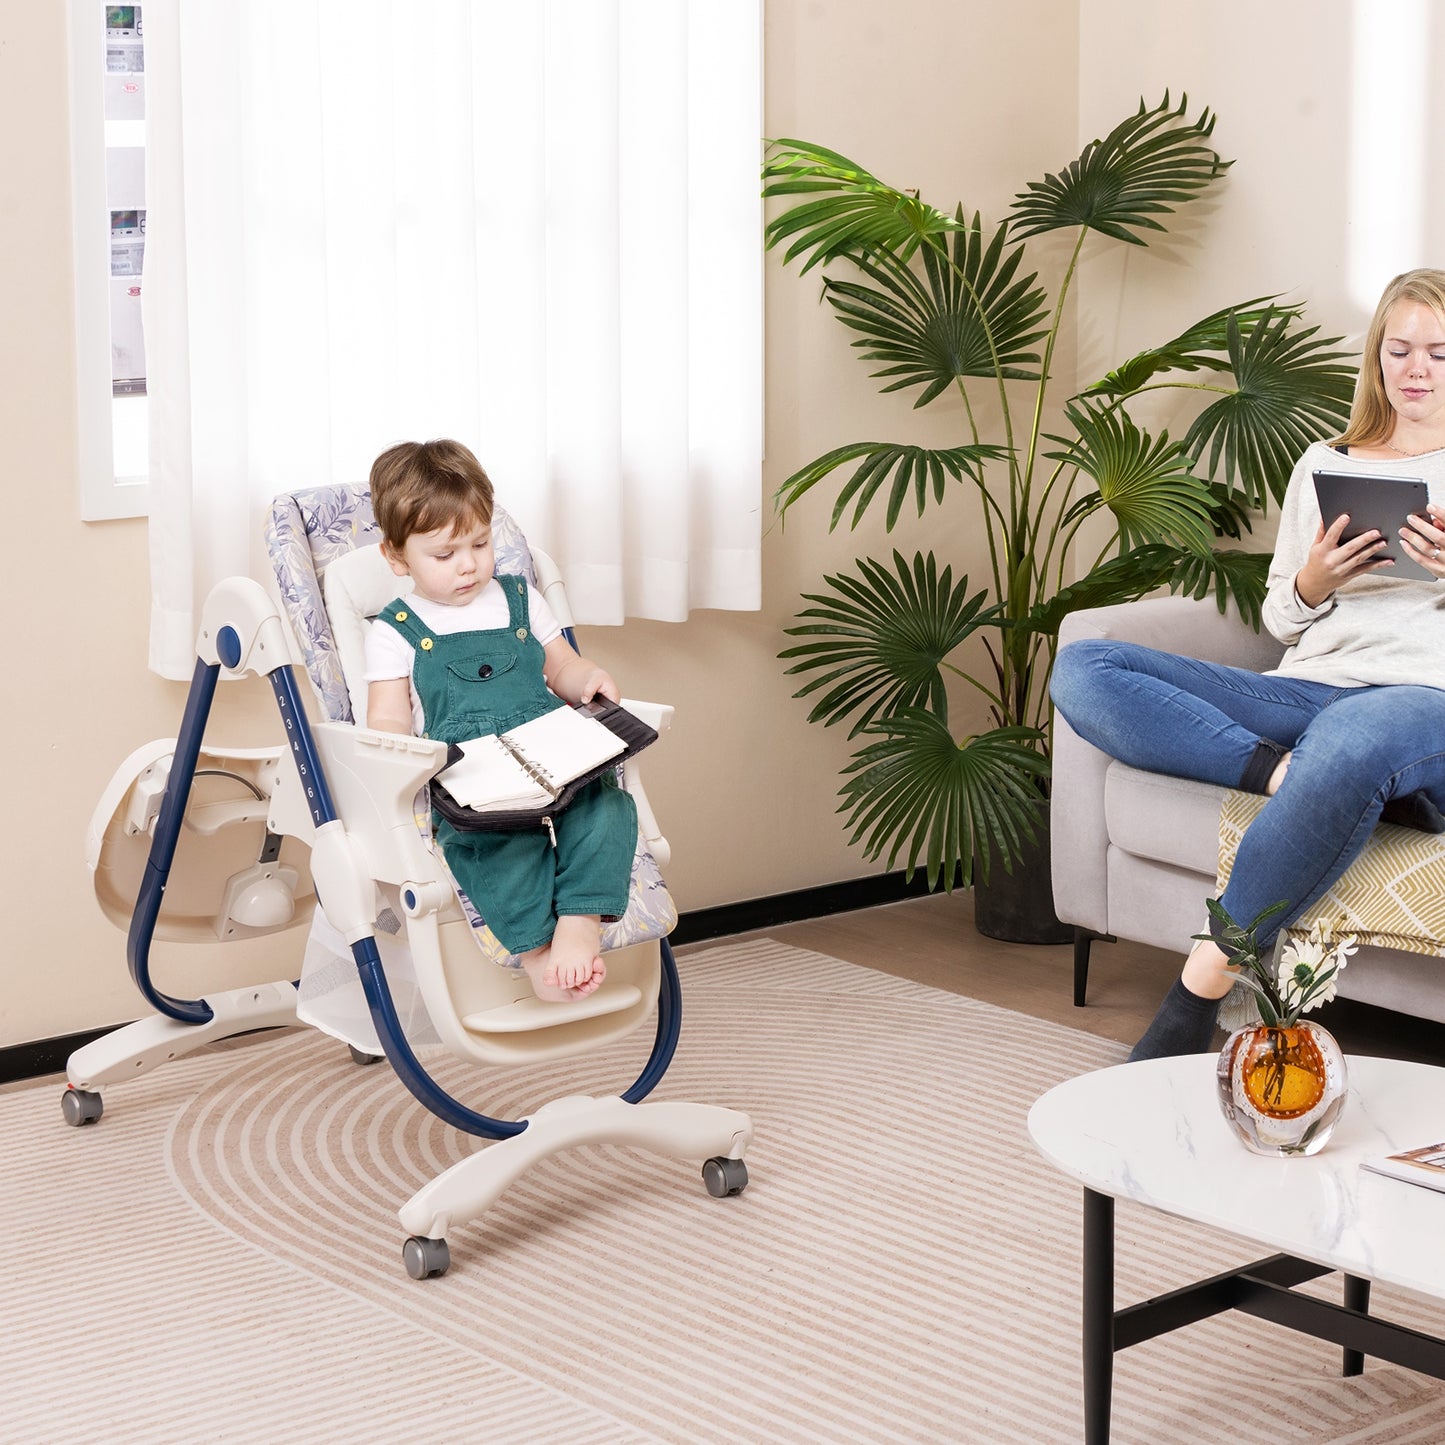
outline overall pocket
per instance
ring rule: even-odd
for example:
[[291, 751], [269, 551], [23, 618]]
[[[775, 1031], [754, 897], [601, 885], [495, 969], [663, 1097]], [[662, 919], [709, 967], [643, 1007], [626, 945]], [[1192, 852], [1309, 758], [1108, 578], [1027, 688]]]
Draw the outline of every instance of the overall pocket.
[[447, 696], [446, 715], [452, 725], [465, 721], [472, 728], [471, 736], [500, 730], [510, 725], [518, 705], [517, 686], [519, 678], [511, 676], [517, 661], [514, 651], [505, 648], [493, 650], [481, 649], [447, 661]]

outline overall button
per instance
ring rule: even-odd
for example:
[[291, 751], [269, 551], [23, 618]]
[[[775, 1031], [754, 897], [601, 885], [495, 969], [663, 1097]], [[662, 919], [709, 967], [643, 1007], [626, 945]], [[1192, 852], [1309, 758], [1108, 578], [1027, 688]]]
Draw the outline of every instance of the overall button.
[[525, 640], [528, 635], [528, 629], [524, 627], [516, 629], [516, 637], [520, 640]]
[[478, 670], [478, 678], [485, 679], [492, 677], [493, 669], [490, 664], [482, 663]]

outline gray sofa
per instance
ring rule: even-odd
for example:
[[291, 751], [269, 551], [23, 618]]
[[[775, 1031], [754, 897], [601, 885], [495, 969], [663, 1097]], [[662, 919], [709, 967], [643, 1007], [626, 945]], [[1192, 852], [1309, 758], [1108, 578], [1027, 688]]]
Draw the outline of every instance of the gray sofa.
[[[1062, 717], [1055, 715], [1051, 815], [1053, 892], [1058, 918], [1075, 928], [1074, 1003], [1085, 1004], [1089, 950], [1095, 938], [1124, 938], [1185, 954], [1206, 923], [1205, 899], [1214, 893], [1221, 789], [1215, 786], [1137, 770], [1109, 757], [1081, 739]], [[1077, 612], [1067, 618], [1060, 630], [1060, 645], [1079, 638], [1110, 637], [1260, 671], [1276, 666], [1283, 647], [1266, 633], [1256, 633], [1233, 611], [1221, 615], [1214, 601], [1172, 596]], [[1340, 976], [1339, 995], [1424, 1018], [1445, 1022], [1445, 959], [1363, 946]]]

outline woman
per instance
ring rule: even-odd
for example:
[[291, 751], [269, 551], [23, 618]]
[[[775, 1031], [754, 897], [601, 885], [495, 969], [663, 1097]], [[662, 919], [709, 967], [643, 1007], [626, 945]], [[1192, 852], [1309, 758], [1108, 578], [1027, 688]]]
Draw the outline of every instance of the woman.
[[[1104, 751], [1134, 766], [1270, 795], [1270, 800], [1244, 835], [1221, 903], [1235, 923], [1247, 925], [1272, 904], [1286, 903], [1260, 930], [1262, 947], [1321, 896], [1355, 858], [1382, 816], [1437, 832], [1445, 829], [1445, 633], [1445, 561], [1445, 270], [1421, 269], [1398, 276], [1386, 287], [1367, 333], [1349, 427], [1336, 442], [1313, 444], [1296, 465], [1284, 501], [1263, 616], [1269, 631], [1289, 646], [1278, 669], [1263, 675], [1107, 640], [1079, 641], [1060, 650], [1051, 683], [1053, 702], [1078, 733]], [[1220, 1001], [1235, 981], [1228, 957], [1215, 941], [1198, 943], [1130, 1059], [1204, 1051], [1212, 1044]], [[1347, 516], [1324, 529], [1312, 482], [1316, 469], [1424, 478], [1430, 497], [1426, 515], [1413, 517], [1394, 540], [1373, 532], [1342, 542]], [[1437, 582], [1391, 576], [1394, 563], [1379, 556], [1391, 544], [1425, 568]]]

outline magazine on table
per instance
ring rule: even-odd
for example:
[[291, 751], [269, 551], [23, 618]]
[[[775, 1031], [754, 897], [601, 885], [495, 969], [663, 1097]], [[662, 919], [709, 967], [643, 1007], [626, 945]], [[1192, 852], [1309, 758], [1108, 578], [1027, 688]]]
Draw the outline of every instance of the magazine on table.
[[1362, 1167], [1375, 1173], [1445, 1192], [1445, 1141], [1387, 1155], [1375, 1157], [1362, 1161]]

